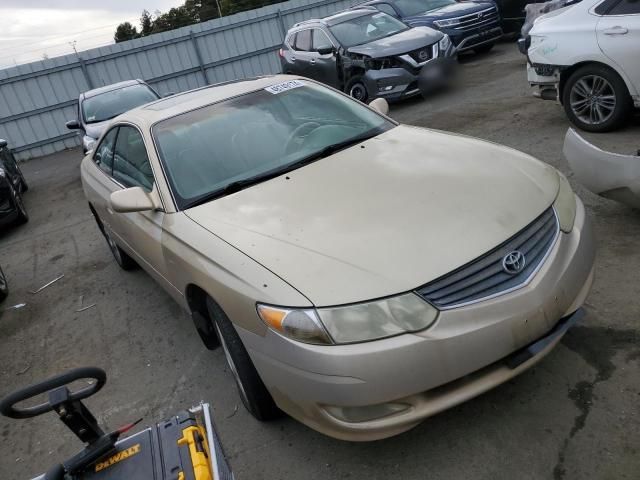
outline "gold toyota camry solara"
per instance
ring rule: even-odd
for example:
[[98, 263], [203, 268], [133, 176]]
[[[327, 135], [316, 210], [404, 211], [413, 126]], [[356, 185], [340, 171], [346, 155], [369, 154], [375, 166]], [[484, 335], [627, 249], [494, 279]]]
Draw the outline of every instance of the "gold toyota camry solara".
[[284, 411], [315, 430], [346, 440], [375, 440], [409, 430], [427, 417], [473, 397], [521, 373], [544, 357], [577, 319], [592, 283], [595, 248], [592, 230], [583, 205], [563, 175], [550, 166], [513, 149], [465, 136], [401, 125], [388, 118], [384, 100], [365, 105], [311, 80], [286, 75], [216, 85], [158, 100], [117, 117], [82, 162], [81, 177], [90, 208], [118, 264], [125, 269], [141, 266], [190, 313], [195, 327], [208, 349], [221, 345], [245, 406], [257, 419], [266, 420]]

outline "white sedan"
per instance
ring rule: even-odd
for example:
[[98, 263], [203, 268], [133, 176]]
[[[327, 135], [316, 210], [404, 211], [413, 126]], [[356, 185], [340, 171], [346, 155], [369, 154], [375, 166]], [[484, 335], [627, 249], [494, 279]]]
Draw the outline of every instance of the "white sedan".
[[580, 3], [551, 12], [537, 19], [530, 33], [530, 46], [528, 50], [528, 79], [530, 84], [536, 88], [536, 96], [559, 101], [573, 124], [586, 131], [601, 132], [612, 130], [622, 125], [630, 114], [633, 107], [640, 107], [640, 0], [584, 0]]

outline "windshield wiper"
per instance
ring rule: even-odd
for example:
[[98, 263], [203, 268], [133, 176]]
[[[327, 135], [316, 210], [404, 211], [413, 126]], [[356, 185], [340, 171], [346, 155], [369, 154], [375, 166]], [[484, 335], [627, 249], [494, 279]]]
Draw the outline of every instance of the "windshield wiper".
[[344, 141], [329, 145], [314, 153], [299, 160], [246, 179], [231, 182], [224, 187], [216, 190], [199, 198], [188, 204], [184, 208], [186, 209], [198, 206], [213, 200], [219, 197], [236, 193], [248, 187], [265, 181], [295, 169], [319, 159], [324, 158], [332, 154], [356, 144], [376, 136], [381, 133], [382, 129], [376, 128], [365, 133], [351, 138]]

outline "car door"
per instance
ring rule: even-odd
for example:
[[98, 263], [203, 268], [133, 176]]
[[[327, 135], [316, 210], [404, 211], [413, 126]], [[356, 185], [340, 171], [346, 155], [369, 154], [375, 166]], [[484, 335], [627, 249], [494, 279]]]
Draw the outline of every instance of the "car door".
[[315, 27], [312, 31], [312, 49], [311, 56], [309, 61], [310, 67], [313, 71], [313, 78], [335, 88], [339, 88], [339, 83], [336, 53], [336, 49], [332, 41], [322, 29]]
[[596, 30], [599, 45], [605, 55], [618, 65], [627, 76], [636, 89], [636, 94], [640, 93], [640, 0], [620, 0], [614, 5], [599, 19]]
[[[162, 244], [163, 225], [165, 214], [161, 209], [151, 211], [124, 213], [110, 212], [111, 217], [112, 231], [117, 236], [118, 242], [152, 277], [166, 288], [172, 289], [173, 285], [169, 282], [163, 253]], [[120, 188], [140, 187], [150, 194], [155, 187], [155, 180], [154, 173], [149, 160], [145, 143], [142, 135], [138, 129], [131, 125], [121, 125], [116, 140], [113, 158], [113, 179]]]
[[315, 79], [318, 72], [315, 68], [315, 64], [317, 53], [312, 51], [312, 38], [311, 29], [305, 29], [297, 32], [293, 40], [292, 48], [293, 48], [295, 57], [293, 73]]
[[91, 159], [91, 163], [84, 170], [85, 175], [83, 177], [85, 193], [89, 202], [92, 206], [105, 228], [111, 229], [112, 212], [108, 205], [110, 194], [120, 188], [112, 179], [113, 154], [118, 131], [118, 127], [113, 127], [104, 136], [95, 150]]

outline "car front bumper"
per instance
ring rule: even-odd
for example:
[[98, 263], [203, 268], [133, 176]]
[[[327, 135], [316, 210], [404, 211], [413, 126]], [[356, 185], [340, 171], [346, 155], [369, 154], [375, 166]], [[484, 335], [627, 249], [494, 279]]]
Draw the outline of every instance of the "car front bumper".
[[455, 67], [455, 49], [452, 45], [445, 54], [427, 62], [423, 66], [415, 68], [411, 71], [401, 67], [376, 70], [372, 69], [365, 71], [364, 81], [371, 98], [384, 98], [389, 101], [393, 101], [411, 97], [426, 92], [421, 92], [421, 88], [425, 91], [425, 84], [435, 87], [446, 84], [451, 73]]
[[[369, 342], [348, 345], [322, 346], [304, 344], [290, 340], [269, 330], [265, 337], [237, 328], [262, 379], [280, 408], [308, 426], [330, 436], [351, 441], [370, 441], [394, 435], [412, 428], [428, 417], [476, 396], [512, 378], [541, 360], [559, 341], [571, 322], [571, 315], [581, 307], [592, 285], [595, 248], [592, 228], [581, 202], [576, 196], [577, 212], [574, 227], [569, 234], [561, 233], [541, 269], [527, 285], [507, 294], [464, 307], [442, 311], [434, 325], [425, 331]], [[404, 410], [385, 416], [358, 421], [348, 421], [335, 414], [336, 409], [367, 412], [390, 403], [403, 406]], [[530, 352], [523, 357], [523, 353], [528, 347]]]
[[446, 31], [456, 46], [456, 48], [459, 53], [471, 50], [484, 45], [498, 41], [503, 35], [503, 31], [501, 27], [496, 25], [493, 26], [469, 31], [462, 33], [459, 31], [448, 29]]

